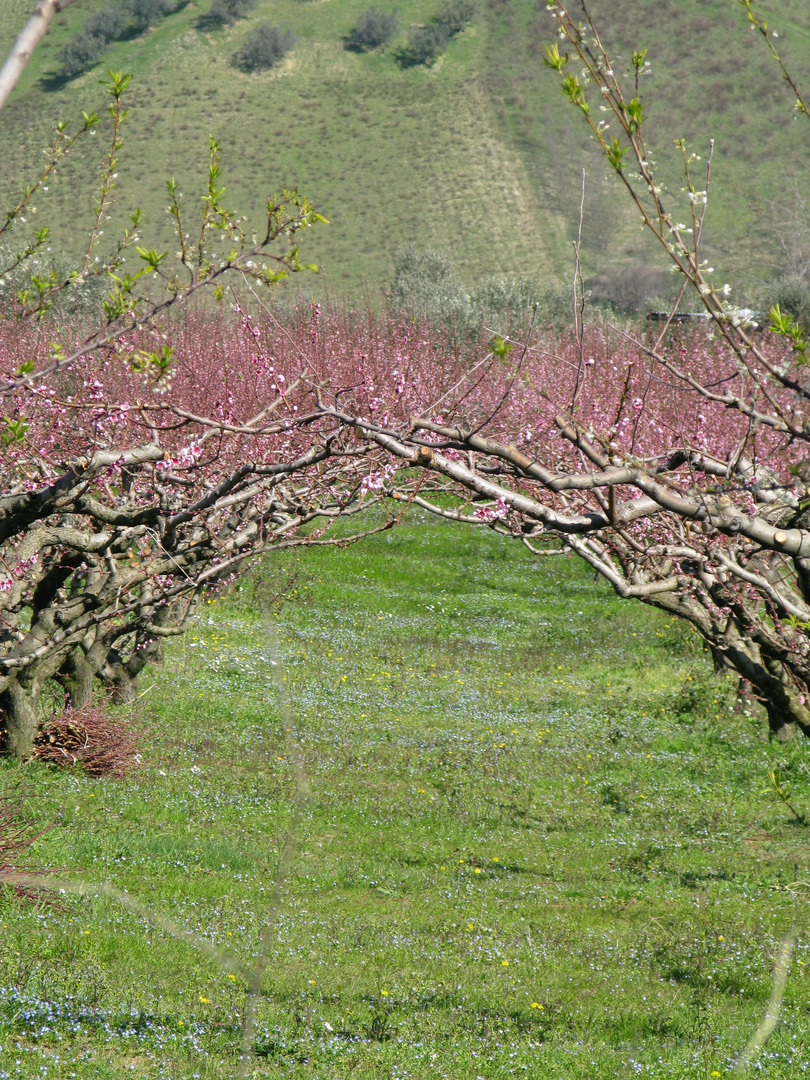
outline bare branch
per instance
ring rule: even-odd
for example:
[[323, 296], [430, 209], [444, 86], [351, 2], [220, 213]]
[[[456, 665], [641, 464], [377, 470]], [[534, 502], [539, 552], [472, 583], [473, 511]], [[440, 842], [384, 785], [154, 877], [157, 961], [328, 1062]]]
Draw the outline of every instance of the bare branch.
[[2, 108], [11, 92], [16, 85], [36, 46], [45, 34], [54, 15], [71, 4], [75, 0], [39, 0], [31, 16], [16, 40], [0, 71], [0, 108]]

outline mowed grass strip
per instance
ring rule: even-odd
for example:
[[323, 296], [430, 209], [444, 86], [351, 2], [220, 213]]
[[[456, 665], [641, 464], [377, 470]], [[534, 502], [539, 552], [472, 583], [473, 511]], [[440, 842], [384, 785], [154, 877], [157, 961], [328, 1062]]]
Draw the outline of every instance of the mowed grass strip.
[[[355, 546], [270, 558], [259, 581], [205, 606], [191, 634], [171, 647], [164, 669], [146, 674], [138, 721], [148, 729], [141, 768], [122, 783], [2, 763], [2, 791], [28, 790], [30, 813], [43, 823], [56, 810], [58, 822], [30, 854], [42, 866], [64, 866], [70, 880], [111, 883], [248, 964], [256, 957], [296, 790], [289, 736], [303, 762], [308, 790], [292, 873], [287, 879], [263, 979], [254, 1076], [488, 1077], [597, 1078], [722, 1076], [765, 1011], [774, 956], [789, 926], [800, 928], [780, 1025], [762, 1056], [769, 1077], [803, 1076], [808, 1016], [807, 837], [785, 808], [763, 796], [768, 768], [779, 766], [801, 808], [810, 805], [805, 743], [786, 748], [768, 742], [763, 718], [735, 709], [735, 686], [715, 677], [698, 643], [668, 618], [616, 600], [580, 565], [560, 556], [542, 559], [491, 534], [414, 516], [408, 524]], [[4, 893], [0, 942], [0, 1077], [232, 1077], [238, 1060], [246, 993], [242, 979], [109, 899], [62, 895], [59, 907], [33, 906]], [[293, 720], [286, 734], [269, 666], [276, 648]], [[266, 620], [261, 595], [288, 583], [290, 599]]]

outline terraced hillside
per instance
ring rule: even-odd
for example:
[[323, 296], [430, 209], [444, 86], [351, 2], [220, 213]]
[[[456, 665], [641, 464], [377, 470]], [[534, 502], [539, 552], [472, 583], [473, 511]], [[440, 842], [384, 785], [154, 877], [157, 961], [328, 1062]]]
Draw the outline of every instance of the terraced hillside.
[[[221, 139], [230, 203], [259, 221], [264, 197], [277, 188], [296, 186], [310, 196], [331, 222], [306, 241], [306, 257], [322, 263], [334, 288], [375, 297], [392, 272], [392, 253], [405, 243], [442, 250], [469, 281], [483, 274], [528, 274], [553, 281], [569, 274], [583, 166], [586, 170], [585, 271], [619, 275], [629, 263], [650, 260], [651, 251], [590, 147], [586, 136], [541, 61], [542, 47], [554, 36], [544, 4], [528, 0], [480, 0], [476, 18], [432, 66], [401, 66], [396, 60], [413, 24], [430, 21], [439, 0], [404, 0], [397, 37], [375, 53], [347, 51], [343, 39], [367, 6], [367, 0], [260, 0], [245, 18], [219, 30], [205, 20], [210, 0], [193, 0], [143, 33], [111, 44], [89, 73], [66, 82], [58, 77], [61, 53], [89, 15], [90, 6], [79, 2], [60, 15], [0, 118], [1, 190], [4, 201], [34, 176], [55, 121], [104, 104], [98, 79], [109, 66], [134, 73], [115, 215], [106, 230], [111, 238], [134, 205], [142, 207], [149, 244], [171, 245], [164, 184], [174, 174], [193, 209], [204, 177], [209, 134]], [[715, 137], [714, 198], [708, 236], [722, 268], [754, 279], [770, 272], [770, 256], [758, 228], [772, 201], [786, 205], [791, 170], [801, 170], [803, 132], [791, 113], [791, 101], [757, 39], [745, 29], [744, 13], [728, 0], [666, 0], [653, 4], [629, 0], [602, 0], [594, 12], [607, 27], [606, 39], [626, 57], [629, 47], [648, 47], [653, 76], [644, 85], [651, 125], [660, 129], [659, 162], [676, 194], [680, 186], [671, 140], [684, 136], [698, 147]], [[65, 167], [32, 221], [54, 225], [54, 249], [76, 250], [91, 226], [90, 185], [107, 138], [102, 127]], [[257, 22], [289, 23], [299, 39], [293, 50], [273, 69], [247, 74], [232, 65], [232, 56]], [[810, 82], [810, 10], [798, 0], [781, 0], [775, 22], [792, 67]], [[26, 12], [19, 0], [0, 0], [0, 37], [10, 43]]]

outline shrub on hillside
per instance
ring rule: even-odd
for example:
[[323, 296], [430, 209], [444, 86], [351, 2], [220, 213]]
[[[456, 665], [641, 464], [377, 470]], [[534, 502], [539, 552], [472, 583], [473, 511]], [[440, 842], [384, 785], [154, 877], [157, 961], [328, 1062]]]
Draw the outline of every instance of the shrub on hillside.
[[390, 298], [396, 309], [406, 309], [417, 315], [436, 313], [446, 306], [448, 298], [452, 296], [458, 297], [462, 289], [462, 284], [456, 273], [444, 255], [431, 249], [421, 250], [412, 245], [408, 245], [394, 252], [394, 276], [390, 289]]
[[64, 49], [61, 55], [63, 78], [72, 78], [84, 73], [100, 59], [110, 42], [123, 39], [133, 34], [141, 33], [150, 26], [176, 11], [177, 7], [173, 0], [125, 0], [115, 5], [108, 5], [93, 13], [86, 19], [80, 32]]
[[63, 75], [68, 79], [82, 74], [95, 64], [102, 55], [110, 41], [118, 39], [126, 33], [130, 25], [128, 12], [121, 4], [115, 6], [107, 5], [102, 9], [93, 13], [86, 19], [81, 31], [64, 49], [61, 56]]
[[560, 332], [570, 325], [572, 318], [573, 303], [570, 289], [551, 284], [544, 284], [532, 278], [500, 275], [479, 280], [471, 291], [471, 301], [479, 323], [503, 332], [533, 324], [534, 328]]
[[359, 20], [346, 37], [345, 42], [348, 49], [359, 52], [369, 51], [380, 47], [388, 41], [399, 29], [399, 18], [396, 11], [388, 13], [372, 7], [363, 13]]
[[91, 37], [85, 34], [81, 34], [66, 45], [61, 54], [62, 68], [61, 74], [64, 78], [69, 79], [79, 76], [92, 67], [102, 55], [108, 43], [105, 39]]
[[431, 63], [444, 50], [450, 39], [462, 31], [476, 13], [476, 0], [446, 0], [432, 20], [427, 25], [415, 26], [410, 31], [407, 46], [400, 52], [399, 59], [400, 64], [405, 67]]
[[445, 0], [433, 20], [435, 24], [444, 28], [449, 38], [462, 32], [475, 15], [477, 7], [476, 0]]
[[415, 26], [410, 31], [407, 45], [400, 57], [400, 61], [403, 66], [416, 66], [432, 62], [444, 49], [449, 39], [447, 32], [440, 24], [431, 23], [425, 26]]
[[231, 25], [245, 16], [256, 4], [256, 0], [213, 0], [207, 16], [207, 22], [222, 25]]
[[444, 328], [456, 339], [474, 339], [484, 325], [503, 332], [532, 324], [538, 328], [563, 329], [571, 320], [571, 298], [568, 290], [543, 284], [531, 278], [500, 275], [482, 278], [467, 287], [445, 256], [430, 250], [421, 251], [408, 245], [394, 254], [395, 271], [389, 294], [394, 309]]
[[249, 35], [240, 49], [234, 54], [233, 61], [236, 66], [247, 72], [271, 68], [293, 48], [297, 39], [295, 33], [289, 26], [274, 25], [266, 21], [257, 25]]
[[113, 5], [108, 5], [88, 16], [83, 26], [82, 34], [92, 38], [99, 38], [106, 42], [117, 39], [125, 34], [129, 25], [129, 12], [127, 7], [121, 4]]
[[56, 286], [69, 281], [70, 285], [55, 292], [49, 300], [49, 312], [60, 317], [79, 314], [95, 318], [106, 296], [107, 282], [102, 276], [92, 276], [80, 281], [73, 276], [75, 265], [65, 252], [54, 253], [41, 248], [33, 253], [24, 263], [17, 263], [17, 252], [12, 243], [0, 241], [0, 266], [8, 267], [0, 277], [0, 310], [7, 318], [16, 298], [31, 286], [31, 278], [35, 277]]
[[615, 311], [629, 314], [646, 312], [650, 307], [667, 307], [672, 291], [672, 276], [665, 270], [641, 261], [633, 261], [608, 273], [599, 274], [589, 278], [584, 282], [592, 304], [609, 307]]
[[82, 31], [88, 37], [101, 39], [105, 41], [113, 41], [123, 36], [129, 26], [130, 13], [124, 4], [106, 4], [102, 10], [93, 12], [85, 21]]
[[784, 275], [778, 278], [765, 290], [763, 306], [766, 310], [775, 305], [779, 305], [782, 312], [793, 316], [795, 320], [805, 327], [810, 325], [810, 282], [805, 276], [793, 273]]
[[138, 34], [174, 12], [176, 8], [172, 0], [127, 0], [124, 6], [131, 18], [132, 29]]

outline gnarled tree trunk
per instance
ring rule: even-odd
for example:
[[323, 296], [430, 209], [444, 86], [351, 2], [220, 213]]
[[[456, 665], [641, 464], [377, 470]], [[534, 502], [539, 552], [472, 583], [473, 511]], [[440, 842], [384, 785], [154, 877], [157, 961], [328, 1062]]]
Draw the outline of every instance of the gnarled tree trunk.
[[4, 748], [15, 757], [25, 760], [31, 756], [38, 729], [40, 689], [39, 683], [34, 679], [27, 687], [16, 678], [12, 678], [0, 696], [0, 710], [2, 710], [5, 729], [3, 740]]

